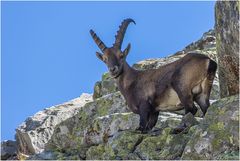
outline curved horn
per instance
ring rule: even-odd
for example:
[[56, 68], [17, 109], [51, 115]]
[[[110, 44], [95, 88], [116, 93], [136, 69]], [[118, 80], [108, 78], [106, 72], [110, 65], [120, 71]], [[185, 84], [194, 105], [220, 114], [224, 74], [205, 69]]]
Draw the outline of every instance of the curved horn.
[[90, 30], [90, 33], [93, 39], [98, 46], [101, 50], [103, 53], [104, 51], [107, 47], [106, 46], [96, 34], [93, 30]]
[[119, 31], [118, 29], [117, 34], [115, 37], [115, 43], [113, 45], [114, 48], [121, 49], [121, 47], [125, 33], [127, 28], [129, 24], [129, 23], [134, 22], [132, 23], [136, 24], [134, 20], [129, 18], [127, 19], [125, 19], [121, 24], [119, 27]]

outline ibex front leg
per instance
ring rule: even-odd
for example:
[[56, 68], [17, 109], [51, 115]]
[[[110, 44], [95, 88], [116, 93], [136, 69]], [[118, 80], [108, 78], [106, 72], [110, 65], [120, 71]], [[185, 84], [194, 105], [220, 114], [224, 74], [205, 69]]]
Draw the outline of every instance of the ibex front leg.
[[143, 133], [147, 133], [150, 129], [149, 130], [149, 125], [147, 124], [149, 124], [151, 109], [151, 105], [149, 103], [145, 102], [141, 103], [139, 107], [140, 121], [139, 128], [136, 130], [140, 130]]
[[147, 128], [150, 130], [155, 126], [158, 120], [158, 118], [159, 112], [157, 111], [158, 112], [155, 111], [153, 112], [151, 112], [149, 117], [148, 126]]

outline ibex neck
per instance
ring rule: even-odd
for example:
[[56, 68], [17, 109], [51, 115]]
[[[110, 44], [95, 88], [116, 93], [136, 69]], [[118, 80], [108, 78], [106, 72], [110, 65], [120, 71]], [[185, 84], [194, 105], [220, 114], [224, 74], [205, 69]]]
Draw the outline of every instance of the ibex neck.
[[129, 87], [127, 86], [130, 86], [133, 81], [135, 81], [137, 73], [137, 71], [131, 67], [129, 65], [127, 62], [124, 62], [123, 66], [123, 70], [122, 73], [117, 79], [118, 86], [121, 92], [123, 93], [123, 90], [127, 90], [125, 89]]

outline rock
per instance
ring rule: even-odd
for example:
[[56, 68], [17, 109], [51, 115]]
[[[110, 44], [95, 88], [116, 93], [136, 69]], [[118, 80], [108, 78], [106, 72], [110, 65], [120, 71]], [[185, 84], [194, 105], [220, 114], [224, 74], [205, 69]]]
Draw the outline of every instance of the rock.
[[[199, 124], [199, 123], [195, 117], [194, 117], [192, 113], [189, 113], [183, 116], [180, 124], [176, 127], [171, 130], [171, 134], [177, 134], [181, 132], [185, 132], [184, 133], [188, 132], [189, 128], [195, 125]], [[200, 119], [199, 117], [198, 120]]]
[[134, 152], [136, 148], [147, 135], [148, 134], [142, 134], [132, 131], [121, 131], [114, 135], [115, 136], [111, 138], [107, 144], [99, 144], [101, 145], [91, 147], [87, 152], [87, 157], [86, 159], [90, 160], [99, 159], [112, 160], [116, 159], [120, 160], [124, 159], [125, 160], [133, 160], [140, 159], [138, 155], [135, 153]]
[[[128, 113], [116, 113], [109, 115], [98, 117], [92, 122], [90, 126], [88, 126], [84, 132], [84, 137], [83, 139], [86, 145], [95, 145], [103, 143], [107, 143], [110, 138], [111, 138], [120, 131], [132, 130], [135, 131], [139, 126], [139, 115], [130, 112]], [[159, 115], [158, 121], [156, 127], [155, 125], [155, 129], [162, 129], [166, 127], [171, 127], [173, 128], [179, 124], [182, 117], [181, 115], [174, 114], [166, 112], [161, 112]]]
[[108, 139], [111, 137], [119, 131], [130, 130], [135, 130], [139, 125], [139, 116], [135, 114], [131, 113], [115, 113], [113, 114], [104, 116], [96, 118], [90, 126], [85, 130], [84, 137], [84, 141], [89, 145], [95, 145], [108, 142]]
[[215, 7], [215, 26], [217, 42], [218, 65], [219, 71], [219, 77], [221, 93], [221, 97], [224, 97], [237, 94], [239, 93], [239, 1], [217, 1]]
[[54, 152], [48, 151], [43, 151], [43, 152], [33, 155], [27, 158], [27, 160], [56, 160], [57, 157], [56, 154], [52, 153]]
[[135, 153], [142, 159], [147, 160], [160, 159], [159, 154], [160, 156], [160, 152], [164, 147], [164, 145], [171, 129], [169, 128], [167, 128], [163, 130], [159, 136], [153, 136], [145, 138], [137, 147]]
[[138, 70], [156, 69], [157, 69], [162, 66], [169, 63], [173, 62], [184, 56], [186, 54], [181, 54], [183, 55], [179, 55], [170, 57], [160, 58], [152, 59], [148, 59], [138, 62], [133, 65], [133, 69], [134, 68]]
[[[132, 159], [138, 160], [141, 159], [182, 159], [193, 159], [197, 158], [214, 159], [236, 159], [239, 144], [229, 148], [225, 148], [232, 143], [237, 143], [238, 129], [236, 125], [238, 121], [238, 112], [235, 104], [238, 103], [238, 97], [232, 97], [224, 100], [216, 101], [209, 109], [204, 119], [197, 118], [197, 120], [191, 116], [186, 115], [183, 119], [189, 126], [195, 125], [187, 131], [179, 134], [172, 134], [169, 132], [181, 122], [183, 116], [167, 112], [160, 112], [157, 124], [153, 131], [147, 134], [142, 134], [134, 130], [138, 126], [139, 120], [139, 116], [130, 112], [124, 114], [122, 107], [125, 107], [123, 99], [119, 92], [105, 96], [88, 103], [79, 110], [78, 114], [64, 121], [58, 125], [52, 136], [55, 140], [51, 140], [54, 146], [49, 146], [41, 153], [31, 156], [27, 159], [41, 159], [62, 160], [81, 159], [95, 160], [100, 159], [104, 160], [123, 159], [127, 160]], [[206, 149], [203, 154], [201, 150], [208, 147], [201, 143], [212, 143], [217, 151], [223, 138], [225, 153], [218, 153], [211, 158], [203, 157], [202, 155], [210, 156], [214, 149]], [[221, 132], [224, 128], [222, 122], [228, 119], [235, 120], [235, 123], [227, 122], [228, 127], [225, 131]], [[232, 135], [224, 137], [223, 133], [228, 135], [227, 131]], [[209, 134], [210, 136], [204, 141], [204, 137]], [[63, 133], [56, 137], [56, 133]], [[228, 139], [230, 142], [224, 142]], [[69, 122], [69, 120], [74, 121], [76, 122]], [[206, 129], [209, 129], [206, 134]], [[195, 152], [194, 148], [198, 150]], [[198, 152], [201, 154], [194, 154]], [[190, 153], [189, 150], [193, 149]], [[110, 114], [108, 116], [108, 110]]]
[[75, 151], [61, 151], [63, 152], [59, 151], [51, 151], [47, 150], [37, 154], [29, 156], [26, 160], [82, 160], [85, 158], [81, 158], [79, 154]]
[[120, 159], [127, 160], [131, 159], [129, 155], [131, 154], [132, 157], [132, 154], [135, 150], [136, 146], [143, 140], [144, 136], [144, 134], [137, 133], [135, 132], [128, 131], [124, 131], [119, 133], [117, 133], [110, 141], [109, 139], [108, 145], [107, 145], [110, 150], [115, 154], [115, 159]]
[[[115, 113], [108, 115], [102, 116], [99, 113], [91, 114], [88, 112], [91, 119], [83, 123], [82, 121], [78, 122], [72, 123], [67, 120], [60, 125], [59, 124], [59, 128], [64, 126], [69, 129], [66, 134], [62, 135], [53, 135], [51, 143], [46, 149], [59, 152], [65, 151], [64, 152], [63, 156], [66, 156], [69, 151], [76, 151], [76, 153], [70, 153], [73, 155], [79, 154], [81, 158], [91, 159], [139, 159], [138, 155], [134, 153], [134, 149], [133, 145], [138, 145], [138, 139], [134, 140], [136, 136], [143, 135], [135, 131], [139, 124], [139, 116], [131, 112], [125, 113]], [[181, 122], [182, 115], [173, 114], [166, 112], [161, 112], [156, 126], [153, 130], [158, 132], [152, 132], [151, 135], [158, 135], [159, 129], [163, 129], [167, 127], [174, 127]], [[96, 100], [100, 101], [100, 100], [104, 99], [111, 99], [112, 95], [108, 95]], [[128, 145], [129, 148], [127, 149], [123, 147], [128, 142], [131, 143], [130, 139], [133, 139], [131, 145]], [[90, 104], [94, 104], [92, 102], [85, 105], [89, 110]], [[116, 150], [121, 148], [122, 146], [124, 150]], [[79, 116], [83, 112], [79, 112], [78, 115]], [[109, 106], [114, 109], [116, 108], [112, 106]], [[115, 95], [120, 93], [118, 91]], [[115, 111], [113, 110], [109, 109], [109, 111]], [[84, 110], [85, 106], [81, 109]], [[129, 140], [126, 138], [129, 137]], [[78, 153], [82, 152], [82, 154]], [[69, 128], [72, 127], [72, 129]], [[58, 133], [58, 131], [55, 132]]]
[[[205, 32], [201, 38], [195, 42], [192, 43], [188, 45], [180, 52], [178, 52], [175, 54], [173, 55], [179, 55], [181, 53], [186, 53], [198, 50], [199, 51], [209, 51], [213, 50], [217, 51], [215, 50], [216, 48], [216, 42], [215, 31], [211, 29], [207, 32]], [[209, 53], [210, 54], [206, 54], [209, 55], [212, 59], [216, 60], [215, 59], [214, 57], [216, 56], [215, 52], [213, 55]]]
[[181, 159], [189, 160], [187, 159], [196, 160], [202, 159], [207, 160], [230, 159], [239, 160], [239, 153], [239, 96], [237, 95], [235, 96], [227, 97], [223, 99], [217, 101], [212, 104], [208, 110], [205, 117], [198, 127], [194, 131], [192, 138], [187, 144], [184, 150], [183, 154]]
[[93, 159], [98, 160], [103, 160], [103, 154], [105, 153], [105, 149], [104, 145], [100, 144], [102, 145], [94, 146], [90, 147], [86, 153], [87, 153], [86, 155], [86, 159], [89, 160], [95, 160]]
[[92, 125], [94, 121], [96, 118], [116, 113], [120, 113], [129, 112], [124, 99], [120, 92], [116, 92], [108, 95], [106, 95], [93, 101], [88, 103], [79, 110], [78, 114], [66, 120], [57, 126], [52, 137], [47, 146], [47, 149], [66, 149], [70, 147], [77, 147], [77, 149], [85, 148], [85, 146], [87, 146], [84, 137], [86, 134], [85, 130], [88, 126]]
[[102, 76], [102, 80], [95, 83], [94, 90], [93, 99], [96, 99], [108, 94], [113, 93], [118, 91], [118, 87], [117, 87], [115, 79], [110, 76], [109, 73], [104, 73]]
[[187, 126], [185, 127], [191, 127], [195, 125], [199, 124], [199, 123], [195, 117], [190, 113], [189, 113], [185, 115], [184, 115], [181, 121], [182, 122]]
[[77, 114], [79, 110], [83, 106], [88, 102], [92, 101], [92, 96], [88, 94], [82, 94], [80, 97], [72, 100], [63, 104], [51, 107], [37, 113], [35, 115], [28, 118], [16, 129], [16, 137], [19, 151], [25, 154], [33, 154], [42, 152], [44, 149], [46, 144], [51, 138], [55, 128], [58, 124], [67, 119]]
[[17, 146], [16, 141], [6, 140], [8, 141], [5, 141], [1, 142], [1, 160], [13, 159], [13, 158], [17, 156]]

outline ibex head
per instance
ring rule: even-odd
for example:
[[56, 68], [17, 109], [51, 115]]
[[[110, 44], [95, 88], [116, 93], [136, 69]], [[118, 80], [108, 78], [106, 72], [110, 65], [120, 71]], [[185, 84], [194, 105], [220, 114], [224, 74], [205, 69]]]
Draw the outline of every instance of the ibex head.
[[122, 73], [123, 69], [123, 65], [129, 52], [131, 44], [129, 42], [128, 46], [122, 52], [121, 47], [126, 30], [129, 24], [129, 23], [133, 22], [135, 25], [135, 21], [131, 19], [125, 19], [119, 27], [119, 29], [116, 36], [115, 37], [115, 42], [112, 47], [106, 47], [106, 46], [96, 34], [93, 30], [90, 30], [90, 33], [95, 42], [98, 46], [101, 49], [102, 53], [96, 52], [96, 56], [107, 65], [108, 68], [111, 75], [115, 78], [119, 76]]

